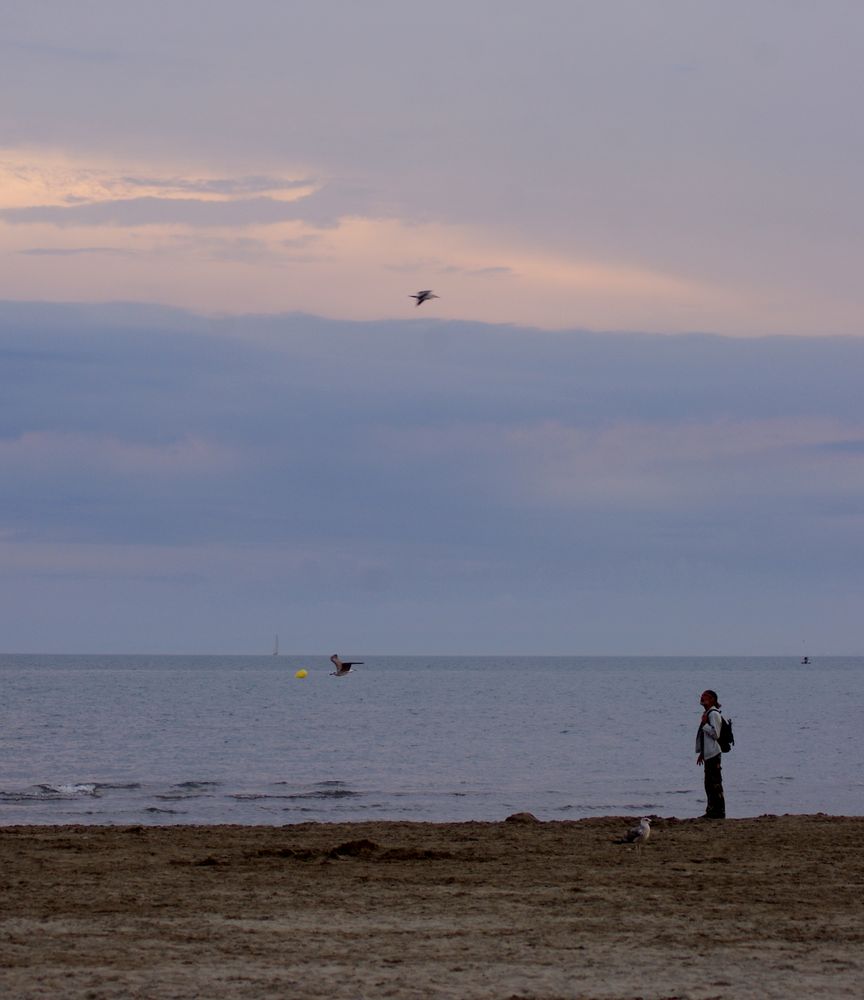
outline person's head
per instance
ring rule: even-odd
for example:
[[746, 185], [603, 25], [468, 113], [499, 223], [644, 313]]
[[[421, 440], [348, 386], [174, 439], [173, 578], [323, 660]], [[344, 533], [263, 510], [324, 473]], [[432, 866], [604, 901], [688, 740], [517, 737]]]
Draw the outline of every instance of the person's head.
[[700, 697], [700, 703], [706, 711], [712, 708], [719, 708], [720, 705], [716, 691], [711, 690], [705, 690]]

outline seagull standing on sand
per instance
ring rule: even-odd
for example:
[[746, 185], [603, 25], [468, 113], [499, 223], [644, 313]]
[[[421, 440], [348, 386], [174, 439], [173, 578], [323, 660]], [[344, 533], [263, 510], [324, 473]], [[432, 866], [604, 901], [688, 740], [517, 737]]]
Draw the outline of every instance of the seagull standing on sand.
[[638, 853], [641, 853], [641, 848], [643, 844], [647, 842], [650, 836], [651, 829], [650, 824], [650, 818], [644, 817], [640, 819], [639, 825], [630, 829], [627, 833], [625, 837], [615, 842], [620, 844], [631, 843], [635, 844]]
[[437, 298], [439, 297], [430, 290], [422, 290], [417, 293], [409, 296], [416, 299], [416, 305], [418, 307], [428, 300]]
[[351, 667], [355, 665], [362, 665], [364, 661], [342, 661], [337, 654], [333, 654], [329, 659], [337, 669], [329, 675], [340, 677], [347, 675], [350, 671]]

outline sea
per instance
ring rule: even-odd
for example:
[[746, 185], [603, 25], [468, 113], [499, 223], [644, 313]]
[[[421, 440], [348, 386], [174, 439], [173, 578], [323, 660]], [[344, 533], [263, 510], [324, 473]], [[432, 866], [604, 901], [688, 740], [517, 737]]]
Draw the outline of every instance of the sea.
[[282, 825], [313, 821], [496, 821], [521, 811], [545, 821], [601, 816], [699, 816], [704, 810], [704, 792], [694, 750], [702, 690], [713, 688], [734, 728], [736, 746], [722, 758], [729, 817], [793, 813], [864, 814], [864, 776], [860, 767], [861, 715], [864, 704], [864, 657], [753, 657], [351, 656], [365, 661], [344, 677], [332, 677], [328, 655], [269, 656], [0, 655], [0, 824], [244, 824]]

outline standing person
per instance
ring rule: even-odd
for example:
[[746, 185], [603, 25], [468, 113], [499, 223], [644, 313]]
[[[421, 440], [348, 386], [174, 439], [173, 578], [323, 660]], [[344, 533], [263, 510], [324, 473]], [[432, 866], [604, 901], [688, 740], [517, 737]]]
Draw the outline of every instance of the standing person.
[[721, 751], [719, 740], [722, 719], [717, 694], [711, 690], [707, 690], [702, 693], [700, 700], [703, 710], [696, 740], [697, 765], [704, 766], [704, 782], [707, 799], [707, 804], [704, 819], [725, 819], [725, 798], [722, 784]]

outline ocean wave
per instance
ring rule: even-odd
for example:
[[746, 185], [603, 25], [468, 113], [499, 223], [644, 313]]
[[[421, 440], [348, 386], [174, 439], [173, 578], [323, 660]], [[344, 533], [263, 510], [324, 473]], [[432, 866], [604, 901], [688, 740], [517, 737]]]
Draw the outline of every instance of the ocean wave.
[[266, 799], [292, 799], [297, 797], [295, 795], [275, 794], [272, 792], [233, 792], [225, 798], [233, 799], [237, 802], [260, 802]]
[[190, 790], [179, 790], [154, 795], [157, 800], [164, 801], [185, 801], [202, 798], [213, 797], [211, 793], [202, 792], [198, 792]]
[[345, 788], [320, 788], [314, 791], [288, 794], [282, 798], [293, 800], [308, 800], [306, 799], [320, 800], [337, 799], [362, 796], [364, 793]]
[[[362, 796], [367, 793], [357, 791], [342, 787], [332, 787], [343, 783], [334, 782], [332, 783], [319, 783], [320, 786], [326, 784], [331, 787], [313, 786], [312, 790], [289, 792], [242, 792], [230, 793], [225, 797], [238, 801], [250, 802], [272, 800], [276, 801], [315, 800], [335, 800]], [[285, 781], [277, 784], [287, 784]]]
[[294, 797], [286, 794], [261, 793], [251, 792], [245, 793], [241, 792], [239, 793], [231, 793], [226, 797], [239, 801], [283, 800]]
[[96, 783], [76, 783], [74, 784], [60, 784], [56, 785], [40, 784], [21, 790], [0, 791], [0, 801], [7, 802], [62, 801], [84, 797], [99, 797], [99, 790]]

